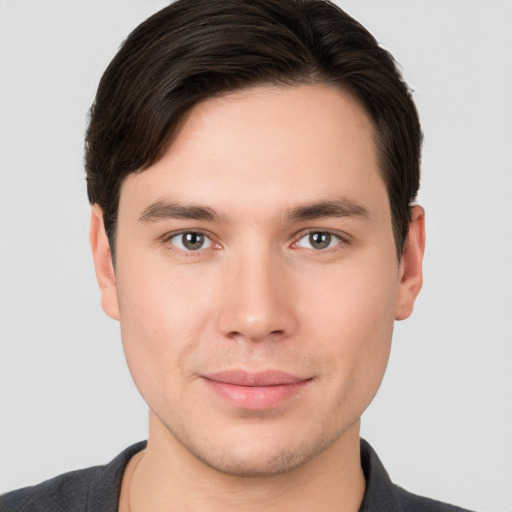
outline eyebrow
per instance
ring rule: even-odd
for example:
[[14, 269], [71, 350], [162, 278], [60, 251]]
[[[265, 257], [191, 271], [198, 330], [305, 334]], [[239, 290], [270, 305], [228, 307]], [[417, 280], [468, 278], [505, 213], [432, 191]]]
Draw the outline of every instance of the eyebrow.
[[[340, 198], [338, 199], [309, 203], [297, 206], [287, 212], [285, 216], [289, 223], [318, 219], [328, 217], [368, 217], [368, 210], [362, 205], [354, 201], [347, 198]], [[197, 220], [215, 223], [224, 220], [215, 210], [209, 207], [197, 205], [189, 205], [178, 202], [159, 200], [144, 209], [139, 217], [139, 221], [144, 222], [154, 222], [167, 219], [178, 219]]]
[[368, 217], [368, 210], [362, 205], [348, 198], [339, 198], [337, 199], [311, 203], [297, 206], [290, 211], [287, 216], [289, 221], [292, 222], [311, 220], [327, 217]]
[[144, 222], [154, 222], [159, 220], [172, 219], [183, 219], [198, 220], [210, 222], [217, 222], [220, 220], [218, 214], [212, 208], [196, 205], [188, 205], [177, 202], [171, 202], [160, 200], [145, 208], [139, 217], [139, 221]]

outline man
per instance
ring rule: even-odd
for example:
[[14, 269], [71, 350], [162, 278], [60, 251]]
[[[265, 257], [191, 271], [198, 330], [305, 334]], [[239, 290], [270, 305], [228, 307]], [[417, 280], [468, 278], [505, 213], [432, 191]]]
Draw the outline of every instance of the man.
[[392, 60], [364, 28], [330, 3], [321, 1], [264, 0], [223, 2], [180, 0], [147, 20], [131, 34], [101, 79], [87, 135], [86, 162], [91, 214], [91, 245], [105, 313], [120, 321], [124, 348], [132, 376], [150, 410], [148, 442], [127, 449], [109, 465], [68, 474], [35, 487], [10, 493], [1, 499], [2, 510], [100, 510], [143, 511], [170, 510], [462, 510], [410, 494], [391, 483], [372, 448], [359, 438], [359, 419], [377, 391], [387, 363], [394, 321], [409, 317], [422, 282], [421, 266], [424, 247], [424, 212], [414, 201], [418, 189], [421, 133], [414, 104]]

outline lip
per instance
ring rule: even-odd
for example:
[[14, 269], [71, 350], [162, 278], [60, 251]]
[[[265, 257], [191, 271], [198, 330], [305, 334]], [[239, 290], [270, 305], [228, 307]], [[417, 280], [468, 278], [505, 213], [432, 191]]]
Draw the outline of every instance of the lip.
[[254, 373], [241, 370], [230, 370], [201, 376], [209, 388], [218, 396], [229, 404], [238, 408], [250, 410], [264, 410], [274, 408], [294, 398], [298, 398], [305, 387], [313, 380], [309, 377], [303, 377], [276, 370], [270, 370]]

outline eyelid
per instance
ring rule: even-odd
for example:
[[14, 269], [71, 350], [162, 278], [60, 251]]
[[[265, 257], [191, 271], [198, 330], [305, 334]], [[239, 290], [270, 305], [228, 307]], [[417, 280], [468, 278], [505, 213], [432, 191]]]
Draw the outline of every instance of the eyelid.
[[[215, 239], [213, 235], [207, 231], [203, 229], [195, 229], [183, 229], [166, 233], [159, 239], [164, 243], [168, 244], [173, 250], [181, 254], [188, 256], [198, 255], [209, 249], [216, 249], [221, 247], [219, 243]], [[203, 235], [207, 239], [211, 242], [211, 246], [195, 250], [184, 250], [171, 243], [171, 239], [178, 236], [188, 234], [192, 234], [190, 233]]]
[[[202, 229], [195, 229], [184, 229], [168, 232], [159, 238], [161, 241], [170, 245], [174, 251], [178, 252], [185, 255], [197, 255], [208, 249], [218, 249], [222, 247], [220, 243], [214, 239], [217, 238], [209, 231]], [[323, 249], [309, 249], [309, 250], [320, 253], [321, 252], [326, 253], [339, 249], [339, 245], [346, 245], [350, 244], [351, 238], [348, 234], [334, 229], [326, 228], [309, 228], [300, 231], [294, 238], [294, 240], [290, 247], [295, 248], [301, 239], [313, 233], [327, 233], [337, 238], [340, 241], [335, 246]], [[186, 234], [191, 233], [201, 234], [211, 242], [212, 246], [200, 249], [194, 251], [190, 250], [182, 250], [170, 242], [171, 239], [177, 236]], [[308, 250], [308, 248], [300, 248], [304, 249]]]
[[[343, 232], [338, 231], [334, 229], [322, 228], [310, 228], [300, 231], [296, 236], [293, 243], [291, 245], [292, 248], [304, 249], [312, 251], [319, 253], [327, 253], [331, 251], [339, 250], [341, 245], [349, 245], [351, 237], [347, 234]], [[339, 239], [339, 242], [335, 246], [323, 249], [318, 249], [297, 247], [297, 245], [302, 238], [314, 233], [326, 233]]]

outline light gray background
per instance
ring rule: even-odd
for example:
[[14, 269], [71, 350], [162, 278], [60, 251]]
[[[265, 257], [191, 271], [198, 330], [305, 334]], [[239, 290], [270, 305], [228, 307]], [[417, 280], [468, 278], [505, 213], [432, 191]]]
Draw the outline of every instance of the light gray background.
[[[412, 318], [397, 325], [389, 369], [378, 397], [363, 418], [363, 435], [374, 445], [394, 480], [410, 490], [482, 511], [512, 511], [512, 2], [508, 0], [346, 0], [338, 3], [369, 28], [398, 59], [415, 94], [426, 135], [421, 200], [427, 210], [428, 243], [425, 264], [425, 285]], [[106, 462], [130, 443], [146, 438], [146, 408], [136, 391], [124, 363], [117, 324], [101, 312], [87, 239], [88, 209], [82, 165], [82, 142], [87, 110], [103, 70], [130, 29], [167, 2], [156, 0], [4, 0], [0, 0], [0, 489], [4, 491], [37, 482], [64, 471]]]

